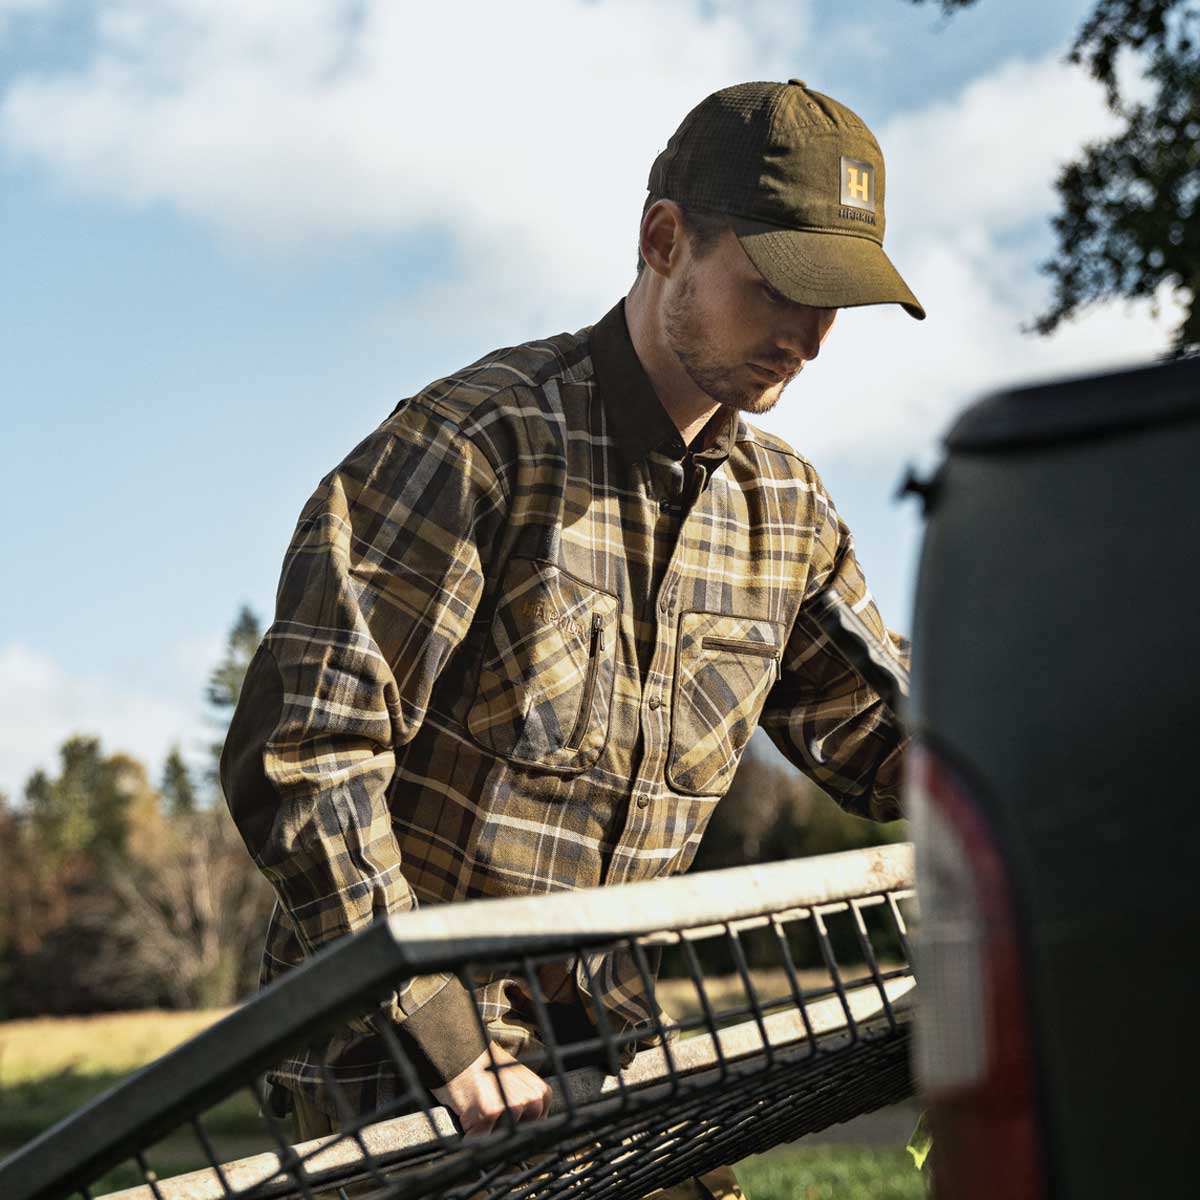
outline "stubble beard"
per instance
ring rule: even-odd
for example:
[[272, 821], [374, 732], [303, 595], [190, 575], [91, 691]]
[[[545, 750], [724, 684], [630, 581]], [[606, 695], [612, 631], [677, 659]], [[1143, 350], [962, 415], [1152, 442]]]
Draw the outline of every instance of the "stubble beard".
[[773, 408], [788, 385], [802, 369], [802, 364], [784, 378], [779, 385], [764, 389], [745, 382], [738, 375], [744, 364], [729, 367], [714, 361], [707, 349], [707, 341], [701, 328], [697, 312], [694, 279], [690, 270], [664, 309], [664, 332], [669, 345], [696, 386], [718, 403], [751, 414], [763, 414]]

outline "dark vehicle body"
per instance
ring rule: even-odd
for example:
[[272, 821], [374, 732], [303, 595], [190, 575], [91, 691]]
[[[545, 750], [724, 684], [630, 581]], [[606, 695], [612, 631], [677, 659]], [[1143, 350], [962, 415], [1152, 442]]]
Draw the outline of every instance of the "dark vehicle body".
[[992, 1197], [1200, 1197], [1200, 485], [1200, 361], [1192, 360], [998, 394], [970, 408], [950, 431], [940, 473], [923, 489], [927, 518], [913, 630], [914, 657], [909, 719], [919, 747], [911, 774], [923, 922], [931, 936], [917, 963], [922, 995], [918, 1073], [930, 1106], [936, 1195], [945, 1200]]

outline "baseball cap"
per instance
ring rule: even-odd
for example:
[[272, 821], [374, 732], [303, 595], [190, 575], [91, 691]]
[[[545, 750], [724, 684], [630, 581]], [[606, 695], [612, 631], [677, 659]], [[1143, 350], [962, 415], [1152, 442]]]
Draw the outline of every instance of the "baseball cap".
[[786, 83], [750, 82], [723, 89], [705, 98], [687, 115], [652, 166], [649, 179], [650, 194], [731, 217], [733, 229], [754, 266], [778, 292], [799, 303], [832, 309], [895, 302], [919, 320], [926, 316], [922, 306], [883, 251], [885, 178], [883, 156], [875, 137], [859, 117], [843, 105], [794, 78]]

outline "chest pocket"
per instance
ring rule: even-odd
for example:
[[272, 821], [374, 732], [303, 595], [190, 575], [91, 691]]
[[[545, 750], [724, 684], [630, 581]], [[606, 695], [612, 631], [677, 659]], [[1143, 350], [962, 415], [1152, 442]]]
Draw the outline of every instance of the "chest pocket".
[[766, 620], [702, 612], [684, 612], [680, 622], [666, 779], [674, 790], [693, 795], [722, 794], [729, 787], [741, 753], [756, 726], [768, 694], [778, 677], [782, 650], [780, 625]]
[[483, 747], [515, 763], [567, 773], [585, 770], [597, 761], [607, 742], [614, 685], [619, 604], [617, 596], [585, 582], [545, 561], [513, 558], [506, 567], [493, 620], [483, 649], [476, 695], [466, 715], [467, 730]]

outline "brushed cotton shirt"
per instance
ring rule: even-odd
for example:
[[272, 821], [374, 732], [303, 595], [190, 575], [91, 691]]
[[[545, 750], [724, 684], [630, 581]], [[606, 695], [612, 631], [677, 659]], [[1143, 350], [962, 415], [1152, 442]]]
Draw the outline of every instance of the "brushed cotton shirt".
[[[688, 448], [635, 355], [621, 302], [593, 327], [495, 352], [408, 398], [324, 479], [303, 509], [283, 563], [274, 620], [250, 666], [221, 760], [225, 796], [248, 849], [277, 892], [263, 963], [264, 985], [334, 939], [417, 905], [623, 883], [684, 871], [755, 727], [849, 811], [877, 819], [897, 818], [902, 737], [895, 714], [828, 635], [828, 613], [845, 613], [875, 659], [906, 673], [908, 644], [884, 626], [855, 557], [852, 538], [807, 459], [722, 406]], [[374, 1023], [393, 1025], [424, 1082], [434, 1087], [464, 1069], [482, 1049], [471, 1004], [478, 1003], [493, 1038], [515, 1053], [538, 1036], [526, 988], [513, 979], [445, 975], [401, 981], [375, 1010], [283, 1063], [271, 1077], [336, 1115], [321, 1074], [328, 1070], [360, 1112], [381, 1105], [403, 1089]], [[644, 979], [627, 958], [609, 954], [545, 982], [547, 994], [628, 1029], [652, 1017]]]

